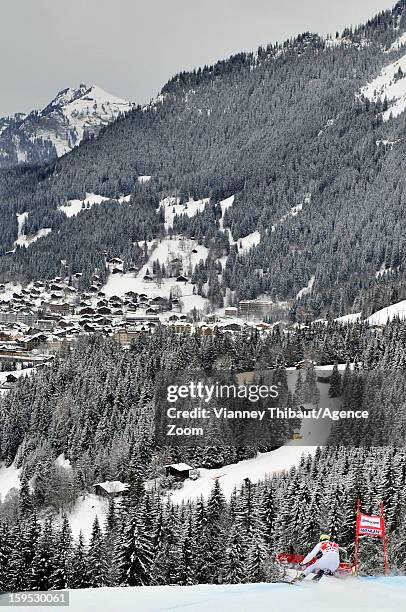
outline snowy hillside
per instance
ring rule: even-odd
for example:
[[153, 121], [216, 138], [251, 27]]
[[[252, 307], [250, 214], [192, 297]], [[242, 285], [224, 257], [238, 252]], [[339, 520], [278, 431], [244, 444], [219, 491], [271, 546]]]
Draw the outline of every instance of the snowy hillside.
[[103, 288], [103, 292], [108, 296], [116, 295], [122, 297], [126, 291], [133, 291], [140, 293], [145, 293], [152, 297], [159, 296], [169, 297], [171, 292], [176, 291], [181, 299], [181, 312], [188, 312], [194, 309], [203, 310], [208, 301], [201, 296], [193, 293], [194, 286], [190, 281], [184, 282], [177, 282], [176, 277], [148, 280], [144, 277], [152, 272], [154, 263], [158, 262], [168, 268], [173, 260], [177, 258], [182, 261], [182, 272], [189, 278], [195, 267], [201, 260], [206, 261], [208, 253], [207, 248], [198, 244], [193, 240], [179, 236], [174, 236], [152, 242], [149, 246], [149, 257], [147, 262], [137, 274], [110, 274], [106, 284]]
[[128, 112], [133, 107], [132, 103], [108, 93], [96, 85], [90, 86], [82, 84], [76, 89], [68, 88], [60, 91], [52, 101], [41, 110], [35, 110], [27, 115], [18, 114], [4, 121], [0, 134], [0, 166], [12, 165], [23, 162], [45, 161], [53, 157], [63, 155], [79, 144], [84, 138], [98, 134], [101, 128], [115, 120], [119, 115]]
[[406, 55], [403, 55], [400, 59], [384, 67], [381, 72], [376, 78], [361, 89], [361, 94], [373, 102], [383, 101], [387, 100], [388, 106], [383, 113], [383, 120], [388, 121], [391, 116], [398, 117], [406, 108]]
[[378, 311], [372, 314], [367, 320], [371, 325], [385, 325], [396, 317], [402, 320], [406, 319], [406, 300], [403, 301], [393, 304]]
[[[137, 610], [144, 612], [161, 612], [178, 609], [193, 612], [219, 612], [225, 610], [237, 612], [318, 612], [323, 609], [332, 612], [354, 611], [361, 612], [386, 612], [403, 610], [406, 596], [406, 580], [404, 577], [341, 580], [327, 577], [317, 584], [305, 584], [298, 586], [291, 586], [286, 584], [268, 583], [227, 585], [163, 586], [120, 588], [107, 588], [74, 590], [69, 592], [70, 600], [69, 611], [74, 612], [90, 612], [94, 611], [113, 612], [120, 610], [124, 612]], [[34, 612], [44, 609], [30, 606], [30, 610]], [[8, 597], [3, 593], [0, 597], [0, 603]]]

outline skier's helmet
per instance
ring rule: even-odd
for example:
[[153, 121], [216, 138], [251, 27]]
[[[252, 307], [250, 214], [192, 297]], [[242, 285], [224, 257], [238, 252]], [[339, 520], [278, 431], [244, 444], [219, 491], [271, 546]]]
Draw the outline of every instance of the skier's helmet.
[[321, 534], [320, 539], [320, 541], [327, 541], [331, 539], [331, 538], [330, 534]]

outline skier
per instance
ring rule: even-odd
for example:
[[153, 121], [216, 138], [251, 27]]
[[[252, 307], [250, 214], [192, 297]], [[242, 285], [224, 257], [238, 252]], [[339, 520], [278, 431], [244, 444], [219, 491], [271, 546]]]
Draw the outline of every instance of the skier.
[[323, 575], [328, 574], [332, 575], [337, 569], [340, 563], [339, 548], [337, 543], [331, 540], [331, 536], [327, 534], [321, 534], [319, 542], [303, 560], [300, 565], [304, 566], [314, 558], [316, 558], [315, 562], [302, 571], [303, 572], [292, 581], [294, 582], [301, 581], [310, 573], [318, 570], [313, 580], [320, 580]]

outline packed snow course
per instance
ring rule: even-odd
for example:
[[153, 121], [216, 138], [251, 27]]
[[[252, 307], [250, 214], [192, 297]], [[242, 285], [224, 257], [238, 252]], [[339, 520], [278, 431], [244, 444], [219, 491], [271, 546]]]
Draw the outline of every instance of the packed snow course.
[[[69, 591], [70, 602], [69, 607], [70, 612], [135, 612], [166, 612], [180, 610], [187, 612], [221, 612], [228, 610], [236, 612], [400, 612], [405, 609], [406, 593], [406, 577], [352, 578], [345, 580], [327, 577], [316, 584], [311, 582], [295, 586], [279, 583], [268, 583], [224, 585], [166, 586], [85, 589]], [[39, 612], [44, 607], [30, 606], [31, 612]], [[7, 594], [0, 594], [0, 604], [7, 599]]]

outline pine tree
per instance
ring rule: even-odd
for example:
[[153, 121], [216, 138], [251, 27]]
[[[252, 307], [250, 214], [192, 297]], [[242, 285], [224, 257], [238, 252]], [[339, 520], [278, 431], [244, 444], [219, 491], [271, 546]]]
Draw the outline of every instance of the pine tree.
[[72, 536], [69, 521], [65, 513], [62, 518], [62, 524], [59, 533], [57, 533], [55, 537], [56, 559], [56, 569], [52, 576], [52, 589], [60, 590], [68, 588], [70, 580], [72, 547]]
[[341, 393], [341, 376], [338, 370], [338, 367], [336, 362], [333, 367], [332, 373], [330, 379], [330, 386], [329, 391], [328, 393], [331, 398], [339, 397]]
[[244, 540], [237, 525], [234, 525], [231, 532], [226, 549], [226, 553], [224, 574], [224, 578], [227, 583], [241, 583], [245, 581], [246, 575], [246, 563], [247, 561], [245, 553], [246, 542]]
[[94, 588], [108, 586], [108, 567], [107, 562], [106, 547], [103, 534], [100, 527], [98, 517], [96, 516], [93, 523], [91, 537], [87, 557], [88, 575], [89, 587]]
[[31, 590], [40, 590], [45, 591], [52, 588], [52, 577], [57, 568], [55, 552], [55, 538], [51, 519], [46, 519], [42, 532], [38, 540], [36, 551], [32, 564], [30, 586]]
[[141, 518], [138, 513], [135, 507], [130, 513], [124, 528], [118, 550], [118, 558], [119, 580], [120, 584], [124, 586], [142, 586], [150, 584], [152, 579], [151, 573], [152, 553], [152, 546], [150, 538], [145, 532]]
[[72, 561], [69, 585], [72, 589], [86, 588], [90, 587], [89, 569], [87, 559], [87, 553], [82, 532], [80, 531], [77, 545], [74, 548], [72, 557]]
[[248, 578], [250, 582], [266, 582], [268, 577], [267, 565], [268, 557], [266, 547], [262, 537], [258, 532], [255, 532], [248, 550]]

